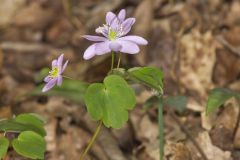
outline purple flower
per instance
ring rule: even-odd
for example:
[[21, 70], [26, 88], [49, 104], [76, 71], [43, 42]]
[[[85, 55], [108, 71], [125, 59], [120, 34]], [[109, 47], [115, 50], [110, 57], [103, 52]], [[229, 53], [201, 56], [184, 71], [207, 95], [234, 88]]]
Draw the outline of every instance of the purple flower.
[[58, 58], [58, 59], [53, 60], [52, 63], [52, 69], [49, 73], [49, 75], [44, 78], [44, 82], [48, 83], [43, 87], [42, 92], [45, 92], [49, 90], [55, 86], [53, 85], [57, 84], [59, 87], [62, 83], [62, 74], [66, 67], [68, 63], [68, 59], [64, 64], [63, 66], [63, 60], [64, 54], [61, 54]]
[[126, 14], [126, 10], [122, 9], [117, 16], [113, 13], [112, 12], [108, 12], [106, 16], [106, 22], [103, 26], [96, 29], [96, 33], [104, 35], [102, 36], [94, 36], [88, 35], [82, 36], [90, 41], [94, 41], [95, 43], [88, 47], [84, 53], [84, 54], [83, 58], [87, 60], [95, 56], [96, 55], [102, 55], [108, 53], [112, 51], [125, 53], [134, 54], [138, 53], [140, 50], [138, 45], [147, 45], [148, 42], [143, 38], [139, 36], [133, 35], [126, 36], [130, 31], [132, 27], [135, 22], [135, 18], [129, 18], [125, 19]]

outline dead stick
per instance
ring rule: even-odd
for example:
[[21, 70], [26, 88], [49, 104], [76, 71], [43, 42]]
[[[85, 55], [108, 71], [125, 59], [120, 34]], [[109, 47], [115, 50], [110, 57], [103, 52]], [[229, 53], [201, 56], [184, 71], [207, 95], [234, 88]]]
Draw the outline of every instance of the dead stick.
[[180, 120], [178, 118], [173, 111], [168, 112], [170, 113], [170, 115], [173, 119], [180, 127], [182, 131], [186, 134], [195, 146], [197, 150], [198, 150], [201, 155], [201, 156], [204, 160], [208, 160], [207, 156], [205, 154], [199, 145], [189, 132], [187, 128], [183, 125], [182, 124]]
[[238, 54], [236, 55], [240, 56], [240, 50], [232, 45], [227, 41], [225, 39], [223, 36], [217, 36], [216, 39], [225, 47], [233, 53]]

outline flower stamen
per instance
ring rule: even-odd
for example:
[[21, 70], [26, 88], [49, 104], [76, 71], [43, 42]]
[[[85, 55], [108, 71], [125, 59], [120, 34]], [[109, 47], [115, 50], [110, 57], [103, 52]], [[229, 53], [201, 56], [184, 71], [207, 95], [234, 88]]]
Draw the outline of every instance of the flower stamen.
[[50, 72], [49, 70], [49, 76], [52, 78], [56, 78], [59, 74], [60, 69], [58, 67], [54, 67]]

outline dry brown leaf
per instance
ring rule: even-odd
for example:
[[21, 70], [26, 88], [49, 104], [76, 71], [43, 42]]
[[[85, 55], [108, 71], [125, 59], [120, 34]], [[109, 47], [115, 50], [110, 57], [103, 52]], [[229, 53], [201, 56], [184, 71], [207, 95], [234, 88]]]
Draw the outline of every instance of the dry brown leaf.
[[3, 53], [0, 47], [0, 74], [2, 69], [3, 63]]
[[52, 21], [54, 17], [54, 13], [53, 10], [46, 8], [44, 8], [42, 7], [40, 2], [38, 1], [34, 1], [28, 6], [24, 8], [16, 15], [12, 21], [14, 25], [15, 25], [18, 27], [28, 27], [34, 29], [43, 29]]
[[234, 139], [233, 143], [234, 147], [234, 148], [239, 149], [240, 149], [240, 124], [238, 124], [238, 126]]
[[[186, 134], [182, 131], [181, 126], [180, 126], [176, 123], [177, 122], [173, 120], [172, 116], [171, 116], [167, 114], [166, 114], [164, 118], [164, 124], [165, 128], [164, 126], [165, 139], [168, 141], [175, 142], [177, 142], [182, 141], [187, 139]], [[184, 121], [186, 121], [186, 117], [181, 117], [183, 118], [179, 119], [184, 125]]]
[[206, 98], [207, 96], [207, 91], [213, 87], [212, 76], [212, 74], [215, 62], [215, 57], [216, 59], [215, 52], [216, 46], [212, 35], [211, 32], [208, 32], [203, 34], [201, 33], [197, 30], [193, 30], [192, 32], [185, 35], [180, 38], [181, 49], [180, 52], [180, 83], [188, 90], [196, 92], [200, 97], [202, 97]]
[[146, 148], [145, 151], [146, 153], [149, 157], [149, 159], [154, 160], [159, 160], [160, 153], [159, 152], [159, 142], [158, 140], [154, 140], [156, 141], [152, 141], [151, 143], [146, 143], [144, 144]]
[[[225, 86], [230, 83], [237, 79], [240, 73], [240, 59], [239, 55], [240, 39], [237, 35], [239, 35], [240, 33], [240, 27], [233, 27], [232, 29], [227, 32], [224, 33], [222, 37], [220, 35], [217, 39], [221, 42], [221, 46], [218, 47], [216, 52], [217, 58], [216, 62], [217, 61], [213, 76], [214, 81], [219, 85], [221, 86]], [[234, 49], [237, 52], [233, 52]]]
[[[218, 49], [217, 52], [217, 61], [213, 76], [215, 83], [219, 85], [220, 86], [225, 86], [230, 83], [237, 79], [237, 78], [240, 73], [240, 58], [232, 53], [225, 49]], [[229, 72], [230, 71], [232, 72]]]
[[232, 160], [231, 156], [231, 152], [227, 151], [224, 151], [217, 147], [213, 145], [210, 137], [208, 133], [208, 132], [205, 131], [200, 133], [199, 134], [197, 138], [198, 143], [207, 157], [208, 159], [209, 160]]
[[14, 15], [18, 13], [21, 8], [23, 7], [26, 2], [26, 0], [1, 0], [0, 5], [1, 3], [0, 8], [0, 27], [6, 26], [7, 25], [11, 23], [9, 22], [11, 22]]
[[154, 92], [153, 91], [145, 90], [143, 91], [136, 97], [137, 99], [137, 103], [142, 104], [152, 96], [154, 95]]
[[90, 29], [92, 29], [97, 26], [102, 25], [102, 20], [104, 20], [105, 16], [108, 11], [112, 11], [116, 9], [117, 7], [121, 6], [121, 4], [126, 0], [115, 0], [110, 3], [108, 2], [110, 1], [104, 1], [98, 5], [97, 4], [93, 11], [92, 12], [88, 12], [86, 13], [87, 15], [88, 21], [86, 25], [85, 26]]
[[233, 97], [232, 99], [231, 99], [225, 103], [225, 107], [222, 112], [218, 116], [215, 120], [215, 124], [210, 132], [210, 136], [211, 134], [213, 144], [225, 150], [229, 150], [233, 149], [233, 141], [232, 141], [234, 137], [233, 136], [235, 130], [236, 124], [237, 126], [239, 108], [237, 102]]
[[200, 112], [204, 111], [204, 109], [203, 105], [199, 104], [199, 102], [198, 102], [192, 97], [188, 97], [187, 108], [191, 110], [196, 112]]
[[[153, 20], [153, 14], [154, 8], [153, 4], [154, 0], [143, 0], [138, 6], [136, 10], [135, 11], [134, 16], [136, 19], [136, 24], [135, 24], [133, 33], [134, 33], [147, 39], [152, 28]], [[144, 65], [146, 64], [147, 56], [147, 50], [146, 45], [144, 48], [143, 46], [140, 52], [136, 57], [137, 60], [140, 65]]]
[[58, 20], [50, 27], [49, 28], [47, 32], [47, 37], [48, 41], [54, 43], [58, 45], [64, 46], [68, 44], [68, 41], [69, 43], [72, 37], [73, 29], [73, 28], [70, 22], [67, 18], [63, 17]]
[[49, 119], [47, 120], [47, 124], [44, 126], [46, 127], [44, 127], [47, 132], [47, 134], [45, 138], [45, 139], [47, 143], [47, 151], [52, 152], [54, 152], [57, 148], [57, 139], [56, 134], [57, 124], [57, 120], [54, 118]]
[[188, 148], [185, 144], [181, 143], [174, 143], [169, 141], [166, 143], [165, 152], [165, 156], [170, 158], [168, 159], [170, 160], [192, 160], [191, 154]]
[[233, 1], [233, 4], [232, 2], [229, 10], [227, 13], [226, 23], [230, 25], [234, 25], [235, 23], [239, 22], [240, 18], [239, 18], [240, 2], [238, 1]]
[[[74, 127], [69, 127], [66, 133], [61, 135], [61, 136], [57, 138], [59, 139], [57, 142], [57, 149], [54, 153], [54, 155], [55, 159], [59, 159], [68, 160], [73, 159], [71, 160], [79, 159], [81, 153], [87, 144], [91, 137], [90, 136], [88, 133], [80, 128]], [[54, 160], [54, 158], [51, 159]]]
[[134, 146], [134, 133], [133, 133], [131, 128], [129, 124], [127, 122], [122, 128], [115, 130], [117, 129], [113, 129], [112, 132], [114, 136], [115, 136], [118, 141], [120, 147], [127, 151], [131, 152], [131, 151]]
[[139, 138], [143, 141], [149, 142], [153, 142], [156, 141], [159, 134], [158, 131], [158, 126], [157, 124], [152, 122], [149, 117], [148, 115], [144, 115], [140, 122], [140, 124], [138, 132]]
[[3, 118], [11, 118], [13, 116], [12, 111], [10, 106], [0, 106], [0, 117]]
[[206, 112], [204, 110], [201, 114], [201, 124], [202, 128], [206, 129], [206, 130], [210, 131], [215, 123], [215, 121], [217, 117], [217, 113], [216, 112], [209, 114], [211, 115], [206, 116]]

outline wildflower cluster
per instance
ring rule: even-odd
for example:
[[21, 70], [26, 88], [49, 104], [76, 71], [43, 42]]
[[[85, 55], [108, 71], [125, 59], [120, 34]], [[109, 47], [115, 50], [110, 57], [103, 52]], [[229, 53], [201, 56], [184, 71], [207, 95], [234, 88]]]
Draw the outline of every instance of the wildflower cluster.
[[[133, 35], [127, 35], [130, 31], [136, 20], [132, 17], [126, 19], [126, 10], [122, 9], [117, 16], [112, 12], [108, 12], [106, 15], [106, 24], [103, 24], [103, 26], [97, 28], [96, 31], [97, 34], [101, 34], [102, 36], [83, 35], [83, 37], [91, 41], [96, 42], [88, 47], [84, 53], [83, 58], [86, 60], [90, 59], [96, 55], [102, 55], [108, 53], [112, 51], [115, 52], [119, 52], [131, 54], [137, 54], [140, 50], [138, 45], [146, 45], [149, 43], [145, 39], [139, 36]], [[57, 59], [52, 61], [52, 69], [49, 73], [49, 75], [43, 80], [47, 83], [41, 91], [45, 92], [52, 88], [56, 83], [59, 87], [62, 83], [62, 74], [68, 64], [67, 60], [62, 67], [63, 59], [63, 54]]]
[[[80, 101], [77, 93], [84, 94], [83, 98], [88, 112], [92, 119], [99, 121], [99, 125], [85, 150], [81, 155], [80, 160], [83, 160], [91, 147], [101, 129], [102, 125], [109, 128], [120, 128], [127, 122], [129, 110], [132, 110], [136, 104], [136, 98], [134, 90], [125, 79], [127, 77], [137, 83], [142, 83], [155, 90], [160, 94], [162, 94], [163, 83], [162, 85], [163, 74], [159, 69], [152, 67], [136, 67], [127, 70], [119, 67], [121, 57], [119, 56], [117, 68], [114, 68], [114, 55], [117, 53], [137, 54], [140, 50], [139, 45], [146, 45], [149, 43], [143, 38], [136, 35], [128, 35], [136, 21], [134, 17], [126, 18], [126, 10], [122, 9], [116, 16], [113, 12], [108, 12], [106, 15], [106, 23], [96, 29], [97, 35], [84, 35], [83, 38], [95, 42], [87, 48], [83, 55], [84, 60], [88, 60], [92, 58], [96, 55], [103, 55], [112, 52], [112, 57], [111, 70], [110, 74], [105, 77], [102, 83], [96, 83], [88, 84], [77, 81], [78, 83], [72, 79], [67, 79], [63, 81], [63, 78], [69, 78], [63, 74], [68, 64], [68, 60], [64, 62], [64, 54], [62, 54], [56, 59], [52, 60], [52, 67], [48, 74], [44, 79], [45, 85], [41, 87], [34, 95], [51, 95], [56, 94], [61, 91], [60, 95]], [[21, 155], [33, 159], [44, 159], [44, 153], [46, 149], [46, 143], [44, 139], [46, 133], [43, 126], [44, 122], [37, 114], [25, 114], [23, 115], [19, 115], [12, 119], [0, 121], [0, 131], [4, 131], [6, 133], [18, 133], [12, 143], [14, 150]], [[0, 148], [2, 147], [0, 154], [0, 158], [4, 157], [10, 142], [6, 137], [0, 137]], [[79, 84], [84, 84], [84, 89], [78, 89]], [[65, 83], [66, 81], [70, 85], [61, 85]], [[115, 72], [121, 71], [120, 75]], [[58, 88], [54, 88], [55, 85], [59, 86]], [[70, 88], [61, 89], [66, 87], [67, 86]], [[49, 92], [52, 88], [53, 92]]]

